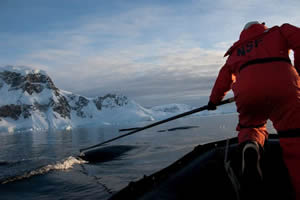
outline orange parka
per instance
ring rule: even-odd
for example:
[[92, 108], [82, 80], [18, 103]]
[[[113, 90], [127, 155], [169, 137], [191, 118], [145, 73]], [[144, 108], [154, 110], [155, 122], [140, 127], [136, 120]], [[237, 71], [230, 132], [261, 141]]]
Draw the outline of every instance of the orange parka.
[[[263, 58], [280, 57], [288, 59], [289, 57], [289, 50], [294, 50], [294, 65], [298, 72], [300, 72], [300, 30], [299, 28], [289, 24], [284, 24], [280, 27], [276, 26], [272, 28], [268, 29], [262, 24], [253, 24], [250, 28], [245, 30], [241, 32], [239, 40], [233, 44], [233, 46], [226, 52], [225, 56], [229, 56], [225, 64], [221, 69], [211, 94], [210, 99], [213, 103], [217, 103], [221, 101], [225, 95], [231, 88], [235, 80], [239, 78], [240, 70], [241, 66], [252, 60]], [[262, 73], [259, 70], [258, 73]]]

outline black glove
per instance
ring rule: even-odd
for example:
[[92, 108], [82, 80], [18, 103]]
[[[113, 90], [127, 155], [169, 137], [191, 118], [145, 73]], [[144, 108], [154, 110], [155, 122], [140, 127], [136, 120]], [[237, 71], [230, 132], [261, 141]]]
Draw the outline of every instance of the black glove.
[[209, 101], [207, 106], [209, 107], [206, 109], [211, 110], [216, 110], [217, 108], [217, 106], [213, 103], [210, 101]]

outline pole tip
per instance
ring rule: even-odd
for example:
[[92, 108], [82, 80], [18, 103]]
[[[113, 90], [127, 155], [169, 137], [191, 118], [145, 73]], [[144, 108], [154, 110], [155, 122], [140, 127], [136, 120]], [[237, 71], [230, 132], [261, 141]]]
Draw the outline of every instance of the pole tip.
[[80, 153], [79, 157], [84, 157], [85, 156], [84, 152], [79, 151], [81, 152]]

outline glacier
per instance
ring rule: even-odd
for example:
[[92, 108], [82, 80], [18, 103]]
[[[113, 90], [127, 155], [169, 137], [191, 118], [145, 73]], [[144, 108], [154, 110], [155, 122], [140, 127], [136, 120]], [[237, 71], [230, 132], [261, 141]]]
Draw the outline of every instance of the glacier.
[[[111, 94], [90, 98], [57, 88], [50, 77], [45, 71], [24, 66], [0, 66], [0, 132], [9, 132], [35, 130], [62, 129], [70, 129], [78, 127], [84, 127], [110, 125], [157, 121], [191, 110], [196, 108], [183, 104], [172, 104], [155, 106], [151, 108], [146, 108], [134, 101], [123, 95], [115, 94]], [[236, 112], [236, 108], [232, 105], [223, 107], [215, 111], [206, 111], [192, 115], [194, 116], [201, 116], [221, 114], [232, 113]]]

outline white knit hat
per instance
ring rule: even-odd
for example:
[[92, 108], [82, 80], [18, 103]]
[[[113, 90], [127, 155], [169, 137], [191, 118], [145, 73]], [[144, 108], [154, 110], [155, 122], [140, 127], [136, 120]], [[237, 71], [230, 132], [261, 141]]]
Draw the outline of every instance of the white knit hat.
[[245, 30], [252, 26], [252, 25], [257, 24], [262, 24], [257, 21], [251, 21], [249, 22], [244, 26], [243, 30]]

